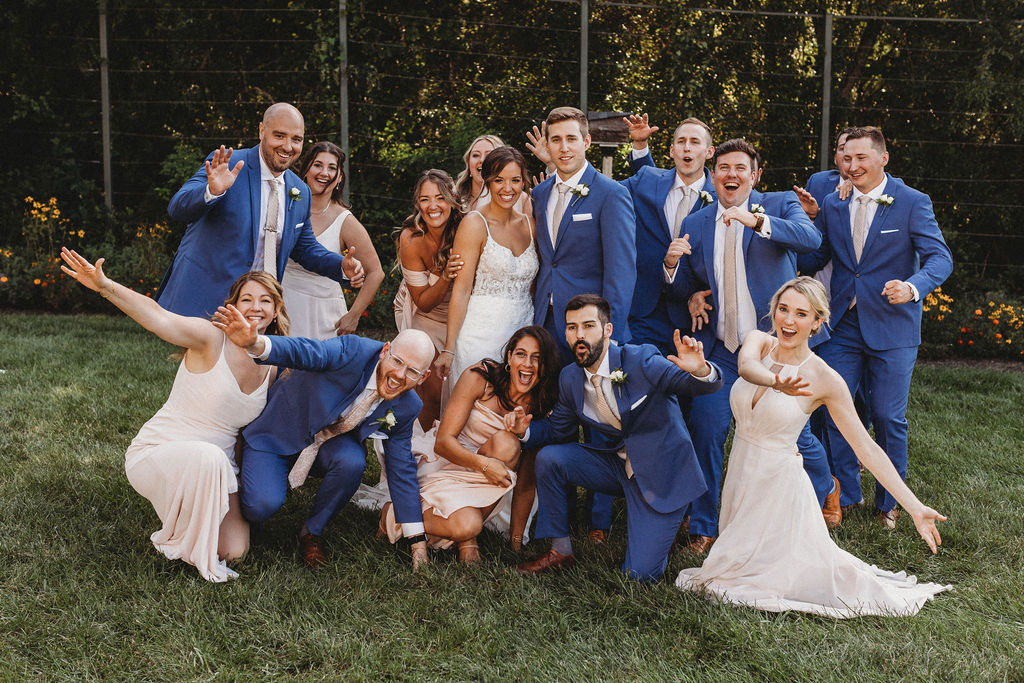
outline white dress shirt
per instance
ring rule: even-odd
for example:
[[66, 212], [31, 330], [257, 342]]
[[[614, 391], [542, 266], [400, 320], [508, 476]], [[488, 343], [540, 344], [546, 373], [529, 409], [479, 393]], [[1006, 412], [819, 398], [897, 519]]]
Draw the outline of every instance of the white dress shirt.
[[[741, 344], [749, 332], [757, 328], [757, 315], [747, 282], [747, 278], [743, 248], [744, 232], [748, 228], [740, 223], [734, 253], [730, 256], [736, 260], [737, 322], [737, 330]], [[724, 259], [730, 257], [725, 251], [726, 227], [722, 217], [726, 209], [719, 201], [717, 208], [715, 231], [713, 264], [715, 280], [719, 297], [724, 296]], [[719, 340], [723, 340], [725, 336], [725, 303], [717, 300], [718, 316], [716, 335]], [[746, 202], [742, 208], [748, 210]], [[765, 225], [769, 222], [766, 216]]]
[[[546, 210], [546, 219], [549, 231], [548, 238], [551, 238], [558, 226], [552, 226], [555, 208], [559, 197], [558, 188], [560, 184], [565, 184], [572, 188], [579, 185], [583, 175], [589, 166], [585, 162], [582, 167], [572, 176], [566, 180], [562, 181], [556, 171], [554, 179], [554, 184], [549, 194]], [[566, 207], [566, 213], [568, 213], [568, 208], [576, 197], [570, 191]]]

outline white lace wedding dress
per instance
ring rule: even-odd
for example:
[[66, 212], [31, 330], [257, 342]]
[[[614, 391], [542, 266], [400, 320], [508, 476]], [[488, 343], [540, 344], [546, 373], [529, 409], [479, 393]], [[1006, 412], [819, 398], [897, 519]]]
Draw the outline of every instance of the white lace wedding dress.
[[[866, 563], [838, 547], [828, 533], [815, 495], [796, 448], [796, 440], [808, 417], [795, 397], [768, 389], [756, 397], [759, 387], [739, 378], [735, 383], [729, 399], [737, 425], [723, 489], [719, 536], [701, 567], [681, 570], [676, 581], [677, 587], [726, 602], [774, 612], [793, 610], [840, 618], [874, 615], [894, 616], [915, 614], [935, 594], [952, 586], [920, 582], [905, 572], [891, 573]], [[769, 353], [763, 361], [768, 368], [779, 368], [781, 378], [799, 375], [799, 366], [776, 364]]]

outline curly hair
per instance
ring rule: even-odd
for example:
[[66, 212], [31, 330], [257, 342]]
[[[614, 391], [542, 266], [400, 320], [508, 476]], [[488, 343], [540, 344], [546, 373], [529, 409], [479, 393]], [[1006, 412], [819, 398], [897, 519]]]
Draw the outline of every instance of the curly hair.
[[511, 378], [509, 370], [509, 361], [519, 341], [525, 337], [530, 337], [537, 341], [540, 352], [540, 358], [537, 370], [537, 383], [529, 393], [530, 407], [530, 414], [535, 417], [541, 417], [552, 411], [558, 396], [558, 381], [561, 365], [555, 341], [549, 332], [540, 326], [532, 325], [518, 329], [503, 347], [504, 363], [489, 358], [483, 359], [479, 365], [471, 366], [471, 370], [481, 375], [490, 385], [501, 406], [506, 410], [513, 410], [516, 406], [509, 397]]
[[442, 233], [441, 239], [432, 265], [435, 272], [443, 272], [448, 260], [458, 226], [464, 216], [462, 205], [455, 192], [454, 183], [448, 173], [439, 169], [429, 169], [421, 174], [413, 189], [413, 213], [406, 218], [394, 235], [396, 242], [404, 230], [410, 230], [420, 236], [428, 234], [417, 200], [425, 183], [432, 182], [437, 186], [445, 202], [451, 206], [451, 212]]

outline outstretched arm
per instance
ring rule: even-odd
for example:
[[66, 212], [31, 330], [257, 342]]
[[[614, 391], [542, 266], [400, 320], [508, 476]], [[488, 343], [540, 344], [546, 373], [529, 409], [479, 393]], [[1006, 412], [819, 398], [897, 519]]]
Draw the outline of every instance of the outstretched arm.
[[155, 301], [115, 282], [105, 275], [102, 269], [104, 258], [97, 259], [95, 266], [75, 251], [62, 247], [61, 256], [66, 265], [61, 266], [62, 271], [84, 286], [97, 292], [142, 326], [168, 343], [194, 350], [204, 357], [212, 354], [214, 350], [219, 351], [220, 335], [209, 322], [200, 318], [181, 316], [164, 309]]

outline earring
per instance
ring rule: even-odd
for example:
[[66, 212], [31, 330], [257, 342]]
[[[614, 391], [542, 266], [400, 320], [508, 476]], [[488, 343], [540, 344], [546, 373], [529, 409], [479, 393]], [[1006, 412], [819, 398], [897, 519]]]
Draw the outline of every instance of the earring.
[[509, 373], [511, 372], [510, 364], [506, 362], [505, 366], [504, 367], [505, 371]]

